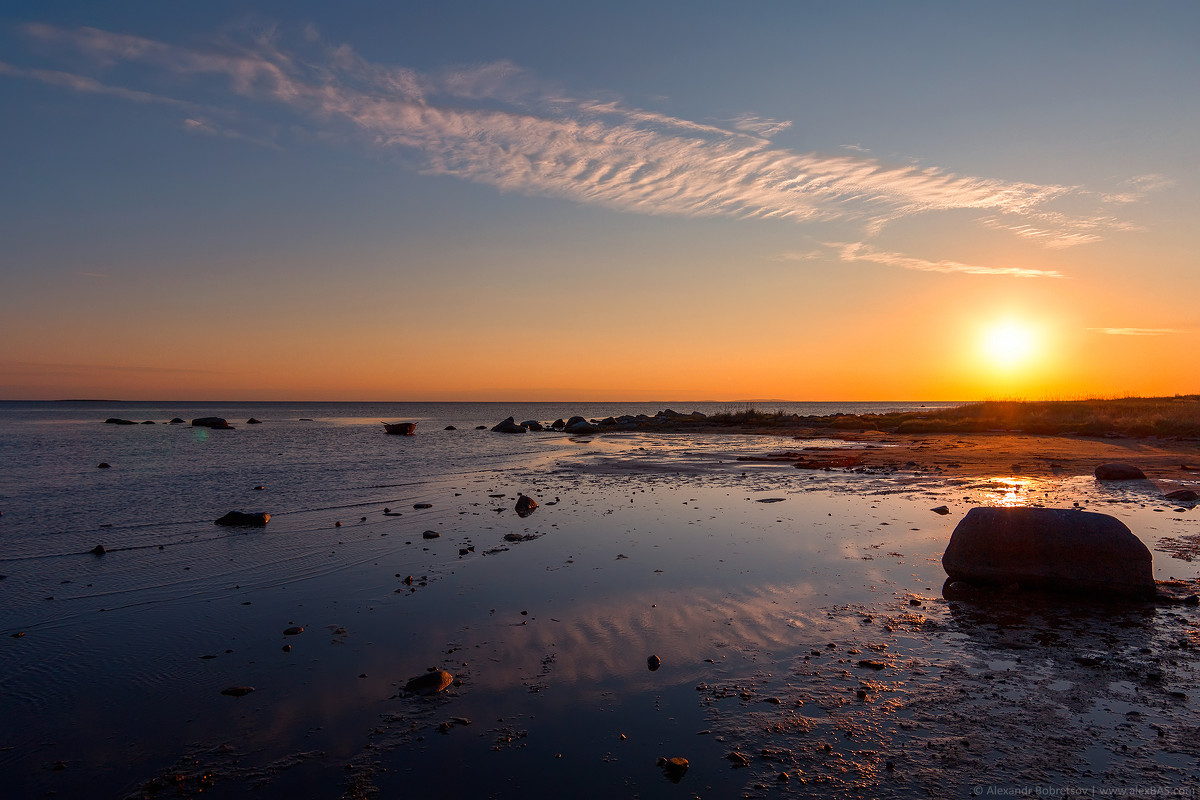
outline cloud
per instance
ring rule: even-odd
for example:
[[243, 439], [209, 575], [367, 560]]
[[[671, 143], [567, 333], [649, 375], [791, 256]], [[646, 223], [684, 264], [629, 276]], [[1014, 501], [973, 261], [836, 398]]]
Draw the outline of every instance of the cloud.
[[1131, 327], [1118, 328], [1096, 327], [1087, 329], [1087, 330], [1107, 335], [1132, 336], [1155, 336], [1181, 333], [1184, 332], [1176, 329], [1135, 328]]
[[1152, 193], [1173, 187], [1176, 182], [1172, 179], [1157, 173], [1151, 173], [1127, 179], [1120, 184], [1122, 190], [1102, 195], [1103, 200], [1108, 203], [1125, 204], [1143, 201]]
[[[869, 236], [890, 221], [920, 213], [967, 209], [989, 215], [985, 223], [1053, 247], [1096, 241], [1114, 220], [1072, 217], [1049, 209], [1056, 200], [1083, 194], [1079, 188], [960, 175], [934, 167], [889, 164], [861, 153], [802, 153], [774, 146], [768, 139], [791, 123], [747, 114], [736, 118], [728, 128], [629, 107], [613, 99], [577, 98], [510, 62], [502, 61], [431, 73], [366, 61], [347, 45], [328, 46], [309, 28], [297, 53], [286, 50], [273, 32], [241, 42], [226, 41], [201, 50], [90, 28], [68, 30], [35, 23], [24, 28], [29, 37], [83, 54], [100, 69], [120, 68], [128, 76], [140, 66], [157, 88], [168, 78], [179, 92], [200, 92], [207, 101], [224, 91], [226, 101], [262, 113], [267, 105], [299, 117], [317, 140], [351, 136], [370, 149], [414, 156], [421, 171], [493, 186], [501, 191], [565, 199], [635, 213], [798, 220], [837, 220], [861, 223]], [[22, 76], [83, 91], [102, 91], [142, 102], [161, 102], [153, 93], [104, 85], [90, 78], [16, 68]], [[1046, 274], [910, 259], [904, 268], [983, 274]], [[184, 126], [202, 132], [218, 131], [205, 117], [190, 112]], [[856, 260], [888, 258], [899, 265], [904, 256], [875, 253]], [[184, 100], [162, 99], [189, 109], [195, 105]]]
[[791, 127], [792, 121], [783, 121], [746, 114], [732, 119], [733, 127], [737, 130], [765, 138], [769, 138]]
[[931, 261], [891, 252], [878, 251], [866, 244], [860, 243], [832, 243], [827, 246], [837, 249], [840, 258], [846, 262], [867, 262], [919, 271], [945, 273], [956, 273], [976, 275], [990, 275], [1027, 278], [1062, 278], [1062, 274], [1056, 271], [1009, 267], [993, 267], [974, 265], [945, 260]]

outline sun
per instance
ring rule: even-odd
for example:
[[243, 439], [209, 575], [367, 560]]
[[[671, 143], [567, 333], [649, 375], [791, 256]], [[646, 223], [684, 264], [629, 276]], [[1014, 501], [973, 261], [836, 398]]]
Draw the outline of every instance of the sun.
[[994, 366], [1005, 369], [1011, 369], [1026, 363], [1034, 356], [1036, 348], [1036, 338], [1030, 326], [1014, 321], [1006, 321], [990, 328], [985, 332], [983, 340], [983, 352]]

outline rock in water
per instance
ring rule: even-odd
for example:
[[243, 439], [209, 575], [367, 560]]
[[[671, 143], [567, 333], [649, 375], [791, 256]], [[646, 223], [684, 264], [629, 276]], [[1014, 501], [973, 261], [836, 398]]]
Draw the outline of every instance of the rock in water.
[[248, 686], [233, 686], [222, 690], [220, 694], [235, 697], [241, 697], [246, 695], [255, 691], [254, 687]]
[[662, 663], [660, 658], [656, 655], [652, 655], [647, 658], [647, 666], [650, 671], [656, 671], [660, 668]]
[[528, 420], [519, 424], [529, 431], [541, 432], [545, 430], [544, 426], [542, 426], [540, 422], [536, 420]]
[[193, 427], [204, 427], [212, 429], [227, 429], [231, 428], [226, 419], [218, 417], [203, 417], [194, 419], [190, 422]]
[[972, 507], [955, 529], [941, 562], [951, 580], [993, 584], [1018, 583], [1061, 592], [1110, 594], [1150, 598], [1155, 595], [1151, 552], [1122, 522], [1108, 515], [1071, 509]]
[[169, 424], [182, 424], [185, 422], [182, 418], [176, 417], [170, 420]]
[[91, 550], [89, 552], [94, 555], [101, 556], [106, 554], [107, 550], [103, 545], [98, 544]]
[[132, 425], [136, 424], [135, 422], [130, 420], [118, 418], [109, 418], [105, 420], [105, 424], [124, 425]]
[[261, 421], [253, 417], [252, 417], [248, 419], [246, 424], [262, 424]]
[[672, 758], [659, 757], [656, 764], [662, 769], [665, 776], [674, 783], [679, 783], [686, 773], [689, 767], [689, 763], [688, 759], [681, 757], [670, 757]]
[[492, 428], [491, 432], [514, 433], [526, 433], [527, 429], [523, 426], [516, 423], [514, 417], [511, 416], [506, 419]]
[[1107, 463], [1096, 467], [1094, 473], [1096, 479], [1103, 481], [1140, 480], [1146, 479], [1144, 472], [1140, 469], [1132, 465], [1120, 463]]
[[525, 495], [520, 494], [515, 506], [516, 513], [522, 518], [529, 516], [535, 511], [538, 505], [533, 499]]
[[214, 522], [214, 524], [226, 526], [263, 527], [269, 522], [270, 514], [265, 512], [247, 513], [236, 511], [231, 511]]
[[405, 690], [412, 693], [427, 695], [433, 695], [439, 693], [449, 687], [453, 681], [453, 675], [444, 669], [439, 669], [411, 679], [405, 685]]
[[1200, 493], [1192, 489], [1179, 489], [1165, 494], [1164, 498], [1182, 502], [1190, 502], [1200, 499]]

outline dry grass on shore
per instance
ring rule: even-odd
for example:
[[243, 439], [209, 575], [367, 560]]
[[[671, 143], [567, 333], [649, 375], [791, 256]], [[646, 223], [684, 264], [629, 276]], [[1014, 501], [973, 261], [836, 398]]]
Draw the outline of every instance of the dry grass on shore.
[[875, 430], [909, 434], [932, 433], [977, 433], [997, 431], [1018, 431], [1031, 434], [1056, 435], [1158, 437], [1200, 437], [1200, 395], [1180, 395], [1175, 397], [1032, 401], [983, 401], [945, 409], [900, 413], [798, 417], [780, 411], [768, 412], [750, 408], [713, 415], [704, 420], [704, 424], [725, 427], [785, 428], [790, 427], [830, 428], [841, 430]]

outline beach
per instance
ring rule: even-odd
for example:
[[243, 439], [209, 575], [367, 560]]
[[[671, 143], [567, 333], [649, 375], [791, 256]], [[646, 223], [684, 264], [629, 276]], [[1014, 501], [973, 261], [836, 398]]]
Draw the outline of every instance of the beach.
[[[561, 433], [508, 435], [476, 430], [480, 413], [421, 419], [414, 437], [388, 437], [365, 413], [301, 419], [237, 408], [266, 420], [262, 426], [198, 434], [157, 425], [118, 429], [79, 412], [69, 435], [95, 444], [69, 455], [80, 463], [52, 508], [30, 509], [32, 489], [17, 485], [10, 447], [0, 532], [9, 546], [0, 566], [1, 771], [11, 796], [106, 796], [518, 797], [537, 791], [583, 797], [916, 796], [1135, 788], [1180, 794], [1193, 787], [1200, 760], [1193, 692], [1200, 660], [1200, 621], [1195, 606], [994, 596], [983, 602], [945, 601], [940, 554], [967, 509], [981, 505], [1079, 507], [1120, 518], [1152, 550], [1155, 578], [1179, 598], [1197, 591], [1196, 504], [1163, 500], [1166, 490], [1196, 485], [1200, 448], [1188, 441], [1036, 437], [1013, 433], [913, 436], [873, 433], [743, 435], [637, 431], [571, 437]], [[1101, 483], [1090, 472], [1111, 459], [1138, 464], [1151, 480]], [[273, 513], [263, 529], [222, 529], [211, 522], [229, 510]], [[431, 669], [446, 669], [454, 682], [431, 697], [404, 688]], [[828, 455], [862, 457], [854, 465], [797, 469], [794, 462]], [[156, 479], [163, 458], [190, 464], [184, 478]], [[529, 517], [514, 511], [522, 493], [539, 504]], [[19, 437], [52, 438], [27, 419]], [[659, 766], [670, 757], [688, 759], [685, 772]], [[53, 546], [35, 536], [39, 523], [54, 529]], [[123, 447], [106, 471], [95, 463]]]

